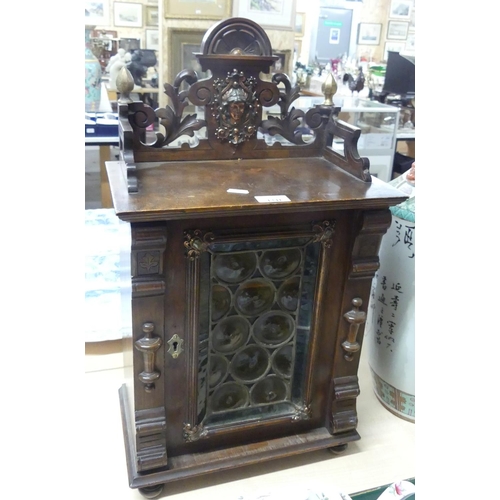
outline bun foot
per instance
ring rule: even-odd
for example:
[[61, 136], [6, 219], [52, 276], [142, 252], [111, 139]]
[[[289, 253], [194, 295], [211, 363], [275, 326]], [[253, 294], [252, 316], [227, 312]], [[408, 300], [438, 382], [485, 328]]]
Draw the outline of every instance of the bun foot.
[[164, 486], [164, 484], [159, 484], [161, 485], [150, 486], [148, 487], [138, 488], [139, 492], [146, 498], [151, 499], [155, 498], [159, 496], [163, 490]]
[[337, 455], [341, 454], [347, 449], [348, 445], [348, 443], [346, 443], [340, 445], [328, 448], [328, 449], [332, 454]]

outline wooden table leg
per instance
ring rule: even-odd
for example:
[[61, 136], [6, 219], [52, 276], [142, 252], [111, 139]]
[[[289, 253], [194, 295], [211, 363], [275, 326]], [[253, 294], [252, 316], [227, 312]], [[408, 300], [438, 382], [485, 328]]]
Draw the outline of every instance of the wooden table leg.
[[105, 163], [110, 160], [110, 156], [111, 146], [105, 145], [99, 145], [100, 171], [101, 197], [102, 208], [113, 208], [109, 182], [106, 170]]

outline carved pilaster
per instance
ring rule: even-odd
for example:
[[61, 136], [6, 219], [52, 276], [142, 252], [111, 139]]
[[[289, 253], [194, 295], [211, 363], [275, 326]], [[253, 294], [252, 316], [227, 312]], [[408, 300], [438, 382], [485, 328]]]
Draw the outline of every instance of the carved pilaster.
[[137, 452], [136, 459], [138, 472], [167, 466], [166, 437], [166, 421], [165, 410], [162, 406], [161, 408], [153, 408], [136, 412], [136, 446]]
[[335, 412], [332, 410], [331, 423], [331, 433], [336, 434], [354, 430], [356, 429], [358, 421], [355, 406], [355, 401], [360, 392], [357, 375], [351, 376], [339, 377], [334, 380], [334, 392], [333, 396]]
[[166, 445], [165, 388], [165, 333], [164, 329], [165, 313], [164, 299], [165, 283], [164, 261], [167, 239], [166, 226], [161, 223], [131, 223], [132, 244], [131, 251], [132, 301], [134, 361], [134, 372], [135, 388], [134, 395], [136, 442], [136, 461], [139, 472], [167, 466]]
[[391, 223], [391, 213], [389, 209], [360, 212], [357, 221], [357, 229], [352, 242], [351, 259], [347, 270], [348, 274], [344, 289], [341, 309], [342, 314], [339, 318], [337, 330], [337, 342], [333, 372], [331, 408], [331, 430], [332, 434], [340, 433], [355, 430], [357, 424], [356, 399], [359, 393], [359, 388], [356, 375], [358, 368], [366, 318], [366, 313], [362, 309], [368, 305], [372, 280], [379, 266], [379, 260], [378, 256], [381, 240]]

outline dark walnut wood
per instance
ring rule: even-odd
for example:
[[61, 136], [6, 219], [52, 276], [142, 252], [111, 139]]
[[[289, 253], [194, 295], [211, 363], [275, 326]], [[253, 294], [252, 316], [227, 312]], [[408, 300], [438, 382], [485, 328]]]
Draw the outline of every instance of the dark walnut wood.
[[[198, 59], [203, 70], [211, 70], [211, 77], [201, 81], [193, 71], [181, 71], [173, 84], [164, 85], [171, 104], [157, 111], [140, 102], [130, 102], [126, 72], [121, 75], [120, 132], [121, 160], [106, 164], [116, 214], [131, 224], [132, 338], [126, 340], [127, 351], [132, 357], [132, 378], [119, 389], [130, 486], [151, 497], [159, 494], [164, 483], [320, 449], [341, 452], [349, 442], [359, 439], [357, 424], [358, 369], [371, 282], [379, 264], [378, 255], [381, 240], [391, 221], [390, 207], [406, 199], [401, 192], [369, 175], [369, 161], [356, 153], [360, 130], [338, 120], [338, 110], [331, 102], [331, 85], [325, 103], [304, 112], [292, 107], [299, 91], [284, 74], [274, 75], [271, 81], [260, 80], [276, 59], [264, 30], [252, 21], [237, 18], [221, 21], [206, 33]], [[344, 156], [330, 148], [335, 135], [344, 139]], [[263, 117], [266, 107], [278, 104], [280, 116]], [[161, 130], [149, 137], [145, 129], [157, 119]], [[196, 136], [198, 143], [190, 146], [177, 140]]]

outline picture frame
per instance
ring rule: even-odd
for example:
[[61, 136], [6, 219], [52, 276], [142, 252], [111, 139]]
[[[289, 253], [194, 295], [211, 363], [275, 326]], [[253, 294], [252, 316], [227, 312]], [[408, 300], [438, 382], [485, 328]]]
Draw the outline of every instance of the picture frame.
[[387, 28], [387, 34], [386, 36], [387, 40], [406, 40], [408, 35], [409, 22], [389, 20]]
[[[180, 71], [186, 69], [193, 69], [198, 75], [199, 80], [209, 77], [209, 72], [202, 72], [200, 64], [192, 52], [200, 52], [202, 40], [206, 30], [202, 29], [176, 28], [169, 28], [168, 33], [169, 58], [168, 79], [168, 83], [173, 84], [175, 78]], [[184, 82], [183, 87], [184, 90], [186, 84]]]
[[409, 34], [406, 41], [404, 50], [406, 51], [413, 52], [415, 51], [415, 35], [416, 34], [412, 33], [410, 34]]
[[114, 2], [113, 6], [114, 14], [114, 25], [124, 27], [143, 27], [143, 5], [139, 3], [118, 2]]
[[274, 56], [279, 56], [280, 59], [278, 60], [271, 66], [270, 71], [271, 74], [280, 73], [289, 73], [289, 64], [290, 60], [291, 52], [290, 50], [277, 50], [272, 52]]
[[389, 18], [398, 19], [402, 19], [409, 20], [411, 16], [411, 11], [414, 5], [412, 0], [392, 0], [390, 5]]
[[230, 17], [231, 9], [231, 0], [163, 0], [164, 12], [164, 18], [206, 19], [222, 19]]
[[340, 42], [340, 29], [338, 28], [330, 28], [329, 37], [329, 44], [339, 44]]
[[383, 60], [387, 62], [388, 56], [388, 52], [390, 51], [399, 52], [403, 51], [405, 47], [405, 43], [403, 42], [386, 42], [384, 46], [384, 56]]
[[415, 32], [415, 9], [413, 8], [411, 12], [409, 24], [409, 33], [411, 33]]
[[158, 8], [159, 7], [155, 6], [146, 5], [145, 8], [145, 24], [146, 26], [157, 27], [159, 26], [159, 17]]
[[159, 50], [159, 30], [157, 29], [146, 29], [145, 32], [145, 36], [146, 40], [145, 47], [147, 49], [155, 50]]
[[100, 1], [85, 1], [85, 24], [88, 25], [109, 26], [109, 0], [102, 0]]
[[302, 47], [302, 39], [300, 38], [295, 38], [294, 41], [294, 54], [295, 52], [296, 61], [299, 61], [301, 57]]
[[[261, 4], [254, 0], [233, 0], [233, 17], [240, 17], [247, 18], [259, 24], [264, 28], [278, 29], [283, 30], [294, 30], [296, 18], [295, 15], [295, 8], [296, 0], [270, 0]], [[267, 7], [263, 7], [264, 3]]]
[[358, 23], [357, 44], [360, 45], [378, 45], [380, 44], [382, 25], [381, 23]]
[[303, 36], [305, 32], [305, 28], [306, 14], [303, 12], [297, 12], [295, 16], [295, 26], [294, 30], [295, 32], [295, 36], [301, 37]]

